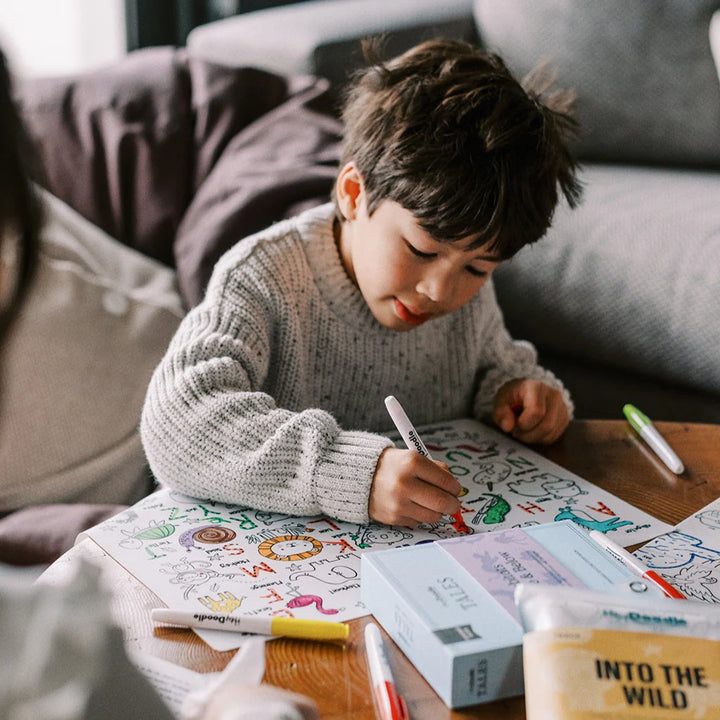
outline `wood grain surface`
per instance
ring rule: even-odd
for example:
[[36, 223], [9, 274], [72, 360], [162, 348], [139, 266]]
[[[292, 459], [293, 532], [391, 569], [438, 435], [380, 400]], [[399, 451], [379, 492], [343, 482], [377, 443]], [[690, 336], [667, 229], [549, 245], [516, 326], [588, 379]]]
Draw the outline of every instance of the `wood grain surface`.
[[[534, 447], [540, 454], [666, 522], [675, 524], [720, 496], [720, 426], [678, 423], [655, 423], [658, 429], [683, 460], [687, 471], [678, 477], [665, 467], [624, 421], [574, 421], [560, 441], [548, 448]], [[362, 629], [371, 617], [352, 620], [350, 640], [344, 644], [281, 639], [267, 643], [265, 682], [308, 695], [317, 702], [323, 720], [372, 720], [375, 716], [369, 688]], [[105, 582], [111, 591], [113, 616], [123, 629], [129, 648], [154, 655], [201, 672], [221, 670], [235, 652], [215, 652], [191, 631], [179, 628], [155, 628], [150, 620], [150, 609], [164, 605], [154, 594], [130, 575], [90, 540], [84, 540], [46, 570], [37, 582], [52, 584], [67, 582], [80, 558], [88, 558], [102, 565]], [[523, 697], [453, 711], [449, 710], [389, 638], [384, 634], [398, 689], [406, 699], [412, 720], [457, 720], [461, 718], [519, 720], [526, 718]]]

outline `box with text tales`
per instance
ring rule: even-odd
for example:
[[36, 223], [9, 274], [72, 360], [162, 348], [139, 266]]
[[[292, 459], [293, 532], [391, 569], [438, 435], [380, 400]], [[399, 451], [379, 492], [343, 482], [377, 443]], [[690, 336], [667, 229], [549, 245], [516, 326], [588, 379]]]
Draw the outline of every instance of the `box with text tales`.
[[514, 588], [521, 583], [563, 585], [617, 593], [661, 597], [660, 591], [639, 578], [590, 538], [586, 532], [569, 520], [484, 533], [406, 547], [367, 552], [362, 556], [361, 585], [362, 601], [446, 704], [453, 708], [491, 701], [523, 693], [522, 630], [514, 602]]

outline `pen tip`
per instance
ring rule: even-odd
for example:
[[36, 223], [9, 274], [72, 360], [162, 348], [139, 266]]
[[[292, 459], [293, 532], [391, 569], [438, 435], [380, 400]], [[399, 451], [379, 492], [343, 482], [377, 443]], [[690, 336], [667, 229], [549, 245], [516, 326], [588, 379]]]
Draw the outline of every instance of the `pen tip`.
[[399, 403], [394, 395], [388, 395], [385, 399], [385, 405], [387, 410], [391, 413], [399, 407]]

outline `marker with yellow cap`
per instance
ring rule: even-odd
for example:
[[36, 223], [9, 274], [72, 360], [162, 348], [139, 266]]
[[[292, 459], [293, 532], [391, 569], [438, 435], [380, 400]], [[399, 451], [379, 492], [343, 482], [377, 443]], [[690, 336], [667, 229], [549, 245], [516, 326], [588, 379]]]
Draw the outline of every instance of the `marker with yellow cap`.
[[637, 408], [631, 404], [626, 404], [623, 408], [623, 412], [628, 421], [633, 428], [658, 456], [669, 469], [676, 474], [681, 474], [684, 470], [684, 466], [681, 460], [664, 439], [653, 425], [649, 418]]
[[229, 614], [200, 612], [163, 608], [156, 608], [151, 611], [151, 617], [153, 621], [188, 627], [249, 633], [317, 640], [346, 640], [349, 634], [349, 626], [343, 623], [297, 618], [258, 616], [236, 616]]

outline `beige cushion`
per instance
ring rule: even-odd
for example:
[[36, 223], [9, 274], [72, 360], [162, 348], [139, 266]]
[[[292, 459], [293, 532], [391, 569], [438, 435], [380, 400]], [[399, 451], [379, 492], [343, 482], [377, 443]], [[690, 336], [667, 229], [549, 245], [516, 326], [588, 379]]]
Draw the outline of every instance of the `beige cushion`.
[[151, 486], [138, 433], [138, 422], [147, 384], [183, 314], [173, 271], [110, 238], [57, 199], [45, 193], [48, 217], [43, 235], [38, 277], [2, 352], [0, 374], [0, 509], [7, 510], [32, 504], [60, 502], [133, 503], [148, 492]]

